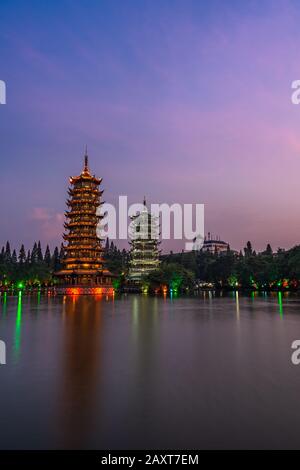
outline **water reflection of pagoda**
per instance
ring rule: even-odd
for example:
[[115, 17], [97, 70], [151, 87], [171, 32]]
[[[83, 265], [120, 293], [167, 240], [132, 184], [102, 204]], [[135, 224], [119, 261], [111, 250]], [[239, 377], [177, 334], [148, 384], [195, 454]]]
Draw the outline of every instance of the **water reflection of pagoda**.
[[72, 293], [109, 293], [113, 291], [111, 281], [111, 273], [105, 269], [102, 254], [101, 240], [97, 237], [97, 226], [102, 216], [97, 215], [97, 210], [101, 203], [101, 197], [103, 192], [99, 189], [102, 179], [97, 178], [90, 173], [88, 162], [88, 156], [86, 152], [84, 159], [84, 168], [80, 175], [70, 178], [69, 198], [66, 203], [69, 209], [65, 214], [67, 220], [64, 226], [67, 231], [63, 237], [67, 241], [66, 252], [66, 256], [63, 262], [63, 268], [55, 274], [59, 280], [59, 284], [64, 288], [72, 287]]

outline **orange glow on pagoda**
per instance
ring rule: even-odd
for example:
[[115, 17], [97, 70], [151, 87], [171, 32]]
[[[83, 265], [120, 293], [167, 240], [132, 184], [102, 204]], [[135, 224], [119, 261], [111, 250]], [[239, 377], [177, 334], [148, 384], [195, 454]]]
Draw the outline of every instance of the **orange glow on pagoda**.
[[97, 215], [97, 210], [102, 203], [101, 198], [103, 191], [99, 189], [102, 180], [91, 174], [88, 165], [88, 156], [86, 151], [84, 158], [84, 168], [80, 175], [70, 178], [70, 186], [68, 192], [69, 198], [67, 202], [68, 209], [65, 213], [66, 219], [64, 226], [67, 232], [62, 236], [67, 243], [65, 247], [66, 256], [63, 262], [63, 268], [55, 274], [59, 280], [59, 284], [66, 287], [68, 292], [91, 293], [94, 291], [112, 294], [113, 290], [111, 281], [112, 275], [105, 267], [102, 255], [103, 251], [100, 240], [97, 235], [97, 226], [102, 216]]

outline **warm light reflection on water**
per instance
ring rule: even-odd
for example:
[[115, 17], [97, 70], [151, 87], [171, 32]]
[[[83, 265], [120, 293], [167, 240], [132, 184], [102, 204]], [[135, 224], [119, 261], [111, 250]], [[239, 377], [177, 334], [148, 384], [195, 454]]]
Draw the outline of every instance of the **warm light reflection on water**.
[[94, 394], [98, 378], [101, 374], [102, 315], [103, 303], [102, 298], [96, 297], [74, 296], [70, 297], [66, 296], [63, 303], [65, 319], [62, 332], [63, 338], [62, 371], [61, 387], [57, 390], [58, 394], [59, 412], [58, 417], [62, 446], [66, 448], [72, 448], [89, 444], [85, 440], [88, 433], [96, 398], [101, 399]]
[[235, 292], [236, 306], [236, 315], [238, 321], [240, 318], [239, 302], [239, 292], [237, 291]]

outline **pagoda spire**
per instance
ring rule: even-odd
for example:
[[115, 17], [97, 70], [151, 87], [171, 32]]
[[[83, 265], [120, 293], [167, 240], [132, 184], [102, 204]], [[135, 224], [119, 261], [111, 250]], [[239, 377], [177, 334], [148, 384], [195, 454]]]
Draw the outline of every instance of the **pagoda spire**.
[[146, 207], [146, 198], [144, 195], [143, 205]]
[[84, 159], [84, 173], [89, 173], [88, 160], [87, 146], [86, 144]]

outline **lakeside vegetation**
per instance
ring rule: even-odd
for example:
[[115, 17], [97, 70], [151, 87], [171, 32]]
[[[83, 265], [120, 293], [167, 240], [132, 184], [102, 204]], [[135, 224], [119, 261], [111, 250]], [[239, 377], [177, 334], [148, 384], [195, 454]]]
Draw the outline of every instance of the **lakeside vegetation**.
[[244, 250], [238, 253], [234, 252], [229, 249], [225, 253], [217, 254], [201, 251], [176, 254], [171, 254], [163, 257], [162, 269], [164, 269], [164, 265], [170, 263], [174, 263], [181, 266], [193, 276], [194, 282], [194, 287], [211, 287], [227, 289], [275, 290], [288, 289], [295, 290], [300, 287], [300, 246], [296, 246], [289, 250], [280, 249], [274, 253], [269, 243], [263, 252], [257, 253], [252, 248], [251, 242], [247, 242]]
[[[199, 288], [234, 289], [267, 290], [298, 290], [300, 286], [300, 245], [288, 250], [280, 249], [274, 252], [269, 244], [263, 252], [256, 253], [249, 241], [239, 254], [228, 249], [225, 253], [220, 254], [198, 251], [165, 254], [161, 256], [160, 268], [144, 278], [142, 284], [142, 289], [149, 291], [163, 291], [167, 290], [182, 291], [188, 291]], [[11, 249], [8, 241], [0, 253], [0, 288], [5, 289], [23, 289], [28, 288], [51, 287], [57, 283], [53, 274], [61, 268], [61, 263], [64, 256], [63, 246], [55, 248], [52, 253], [48, 245], [43, 252], [40, 242], [36, 242], [31, 250], [26, 252], [23, 244], [18, 251]], [[116, 276], [114, 283], [115, 288], [120, 290], [130, 288], [127, 278], [129, 259], [129, 252], [124, 249], [120, 251], [114, 243], [107, 240], [104, 250], [104, 258], [108, 269]]]

